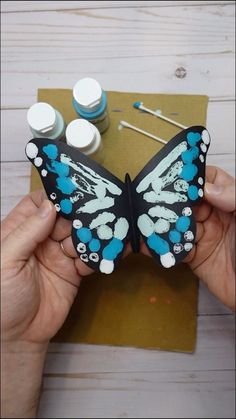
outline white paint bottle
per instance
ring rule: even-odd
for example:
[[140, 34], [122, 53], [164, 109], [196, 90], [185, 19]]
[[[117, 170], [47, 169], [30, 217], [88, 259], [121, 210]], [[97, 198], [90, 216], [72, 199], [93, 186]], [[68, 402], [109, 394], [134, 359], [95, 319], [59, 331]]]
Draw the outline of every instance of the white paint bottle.
[[65, 134], [65, 123], [63, 118], [59, 111], [55, 109], [47, 103], [43, 102], [38, 102], [30, 107], [27, 113], [27, 119], [29, 126], [34, 138], [48, 138], [54, 140], [60, 140], [64, 138]]
[[101, 137], [99, 130], [91, 123], [84, 119], [77, 119], [70, 122], [67, 127], [65, 132], [67, 144], [78, 149], [79, 151], [92, 158], [98, 162], [101, 162], [103, 158], [103, 149]]
[[73, 105], [75, 110], [80, 117], [87, 120], [98, 128], [99, 132], [102, 133], [108, 129], [109, 125], [109, 116], [107, 110], [107, 100], [106, 93], [102, 89], [99, 83], [95, 79], [91, 78], [83, 78], [78, 81], [75, 85], [73, 89]]

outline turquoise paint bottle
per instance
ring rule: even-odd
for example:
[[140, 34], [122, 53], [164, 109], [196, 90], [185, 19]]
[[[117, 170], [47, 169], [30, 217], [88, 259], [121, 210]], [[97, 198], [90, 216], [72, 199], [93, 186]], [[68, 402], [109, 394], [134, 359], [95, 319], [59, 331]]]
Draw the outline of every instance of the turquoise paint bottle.
[[65, 133], [65, 123], [63, 118], [59, 111], [55, 109], [47, 103], [43, 102], [38, 102], [30, 107], [27, 113], [27, 119], [29, 126], [34, 138], [48, 138], [54, 140], [60, 140], [64, 139]]
[[109, 116], [107, 110], [107, 100], [106, 93], [102, 89], [99, 83], [95, 79], [89, 78], [83, 78], [76, 83], [73, 89], [73, 105], [75, 110], [80, 117], [87, 120], [91, 123], [96, 126], [100, 133], [104, 132], [108, 129], [109, 125]]

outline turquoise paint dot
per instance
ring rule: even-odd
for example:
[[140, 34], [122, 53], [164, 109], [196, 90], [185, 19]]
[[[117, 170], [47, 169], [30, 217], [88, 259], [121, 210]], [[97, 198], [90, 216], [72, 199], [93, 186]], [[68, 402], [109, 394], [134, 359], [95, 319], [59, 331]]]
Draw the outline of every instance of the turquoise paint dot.
[[181, 178], [187, 181], [191, 181], [196, 175], [198, 171], [198, 170], [197, 166], [191, 163], [187, 163], [189, 164], [185, 164], [182, 169], [180, 175]]
[[56, 145], [54, 144], [48, 144], [48, 145], [43, 147], [43, 151], [48, 157], [49, 158], [53, 160], [57, 158], [58, 154], [58, 150]]
[[77, 230], [77, 235], [81, 242], [86, 243], [90, 242], [92, 238], [92, 235], [90, 229], [89, 229], [85, 227], [81, 227], [81, 228]]
[[190, 150], [193, 156], [193, 160], [194, 159], [198, 158], [199, 154], [199, 148], [195, 146], [193, 146]]
[[184, 151], [181, 155], [182, 159], [185, 164], [192, 163], [192, 161], [196, 159], [198, 157], [199, 153], [199, 151], [197, 147], [196, 146], [192, 147], [190, 148], [192, 149]]
[[100, 241], [98, 239], [94, 239], [94, 237], [89, 243], [89, 248], [91, 251], [92, 252], [97, 252], [100, 248], [101, 244], [100, 246]]
[[60, 204], [61, 210], [63, 213], [67, 214], [71, 213], [72, 209], [72, 204], [70, 200], [68, 199], [63, 199], [65, 200], [61, 200]]
[[190, 225], [190, 218], [186, 216], [181, 216], [176, 222], [176, 229], [181, 232], [183, 232], [187, 231]]
[[76, 187], [73, 183], [70, 178], [64, 177], [58, 177], [56, 180], [57, 187], [63, 194], [70, 195], [73, 193], [76, 188]]
[[180, 232], [176, 230], [173, 230], [169, 232], [169, 238], [172, 243], [179, 243], [181, 240], [181, 236]]
[[122, 250], [124, 246], [123, 242], [120, 240], [116, 238], [113, 238], [110, 242], [103, 250], [102, 255], [104, 259], [110, 260], [114, 260], [117, 256]]
[[54, 170], [59, 176], [68, 176], [69, 172], [69, 166], [67, 164], [56, 161], [52, 161], [51, 166]]
[[170, 249], [169, 246], [168, 242], [163, 239], [158, 235], [154, 233], [153, 233], [148, 237], [147, 242], [148, 246], [156, 252], [157, 254], [162, 255], [163, 255], [169, 252]]
[[200, 133], [196, 132], [189, 132], [187, 135], [187, 140], [189, 145], [191, 146], [195, 146], [200, 139], [201, 139], [201, 137]]
[[191, 185], [188, 190], [188, 195], [190, 199], [194, 201], [195, 200], [198, 198], [198, 189], [195, 185]]

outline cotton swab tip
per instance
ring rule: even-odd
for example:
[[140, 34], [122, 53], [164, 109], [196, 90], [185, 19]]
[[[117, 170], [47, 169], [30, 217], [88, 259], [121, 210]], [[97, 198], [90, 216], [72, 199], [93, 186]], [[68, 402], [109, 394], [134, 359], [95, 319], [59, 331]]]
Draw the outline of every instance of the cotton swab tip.
[[119, 126], [122, 127], [129, 127], [129, 124], [125, 121], [121, 120], [119, 123]]
[[139, 109], [140, 107], [141, 105], [142, 107], [143, 102], [137, 101], [138, 102], [134, 102], [133, 105], [134, 108]]

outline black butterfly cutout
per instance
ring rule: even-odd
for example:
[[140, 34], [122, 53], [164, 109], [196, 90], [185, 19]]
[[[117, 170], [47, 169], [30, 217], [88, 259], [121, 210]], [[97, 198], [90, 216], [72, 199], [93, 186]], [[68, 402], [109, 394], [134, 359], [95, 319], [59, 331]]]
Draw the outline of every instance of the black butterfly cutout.
[[191, 207], [202, 200], [205, 178], [205, 161], [210, 141], [209, 132], [203, 126], [193, 126], [179, 133], [153, 157], [132, 182], [128, 174], [126, 174], [124, 183], [94, 161], [75, 149], [62, 142], [39, 138], [31, 140], [26, 147], [26, 154], [28, 158], [37, 169], [40, 175], [49, 199], [53, 202], [57, 210], [63, 217], [72, 221], [72, 238], [74, 246], [81, 260], [93, 269], [109, 274], [113, 271], [124, 250], [126, 242], [130, 241], [134, 252], [139, 252], [140, 234], [153, 256], [163, 267], [168, 268], [182, 261], [193, 247], [196, 227]]

